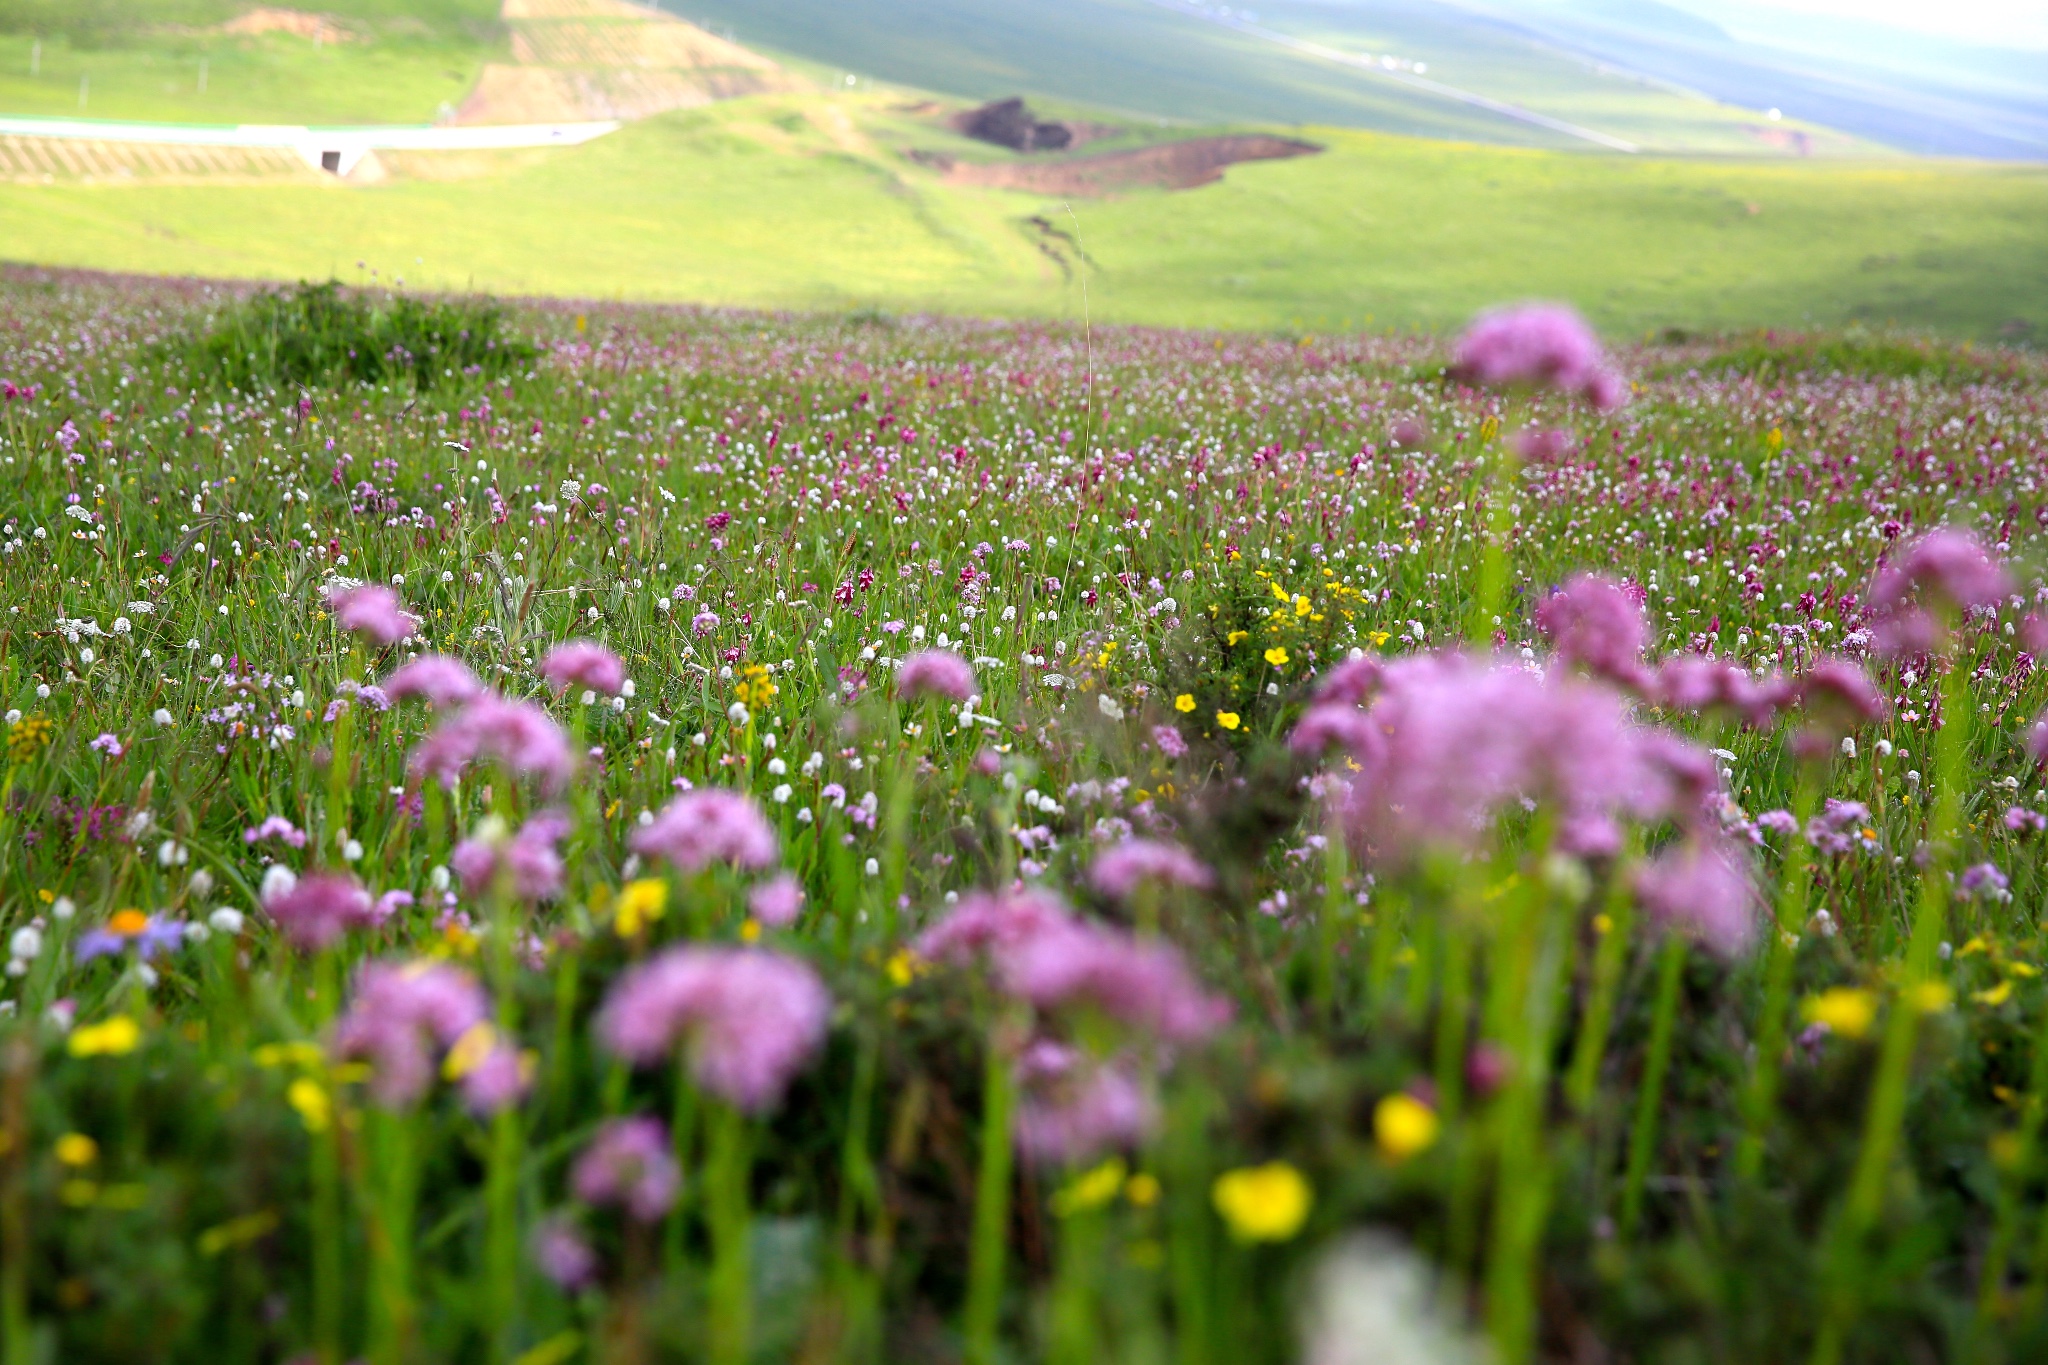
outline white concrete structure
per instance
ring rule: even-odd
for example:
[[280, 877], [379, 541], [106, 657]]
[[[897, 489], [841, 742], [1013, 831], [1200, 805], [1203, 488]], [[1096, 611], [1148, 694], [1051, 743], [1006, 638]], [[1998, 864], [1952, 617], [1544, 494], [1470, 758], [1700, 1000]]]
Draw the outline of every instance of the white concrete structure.
[[196, 125], [0, 116], [0, 135], [91, 140], [99, 142], [284, 149], [294, 151], [311, 168], [346, 177], [368, 152], [379, 151], [471, 151], [579, 145], [614, 131], [622, 125], [616, 121], [488, 126], [368, 126], [317, 128], [293, 125]]

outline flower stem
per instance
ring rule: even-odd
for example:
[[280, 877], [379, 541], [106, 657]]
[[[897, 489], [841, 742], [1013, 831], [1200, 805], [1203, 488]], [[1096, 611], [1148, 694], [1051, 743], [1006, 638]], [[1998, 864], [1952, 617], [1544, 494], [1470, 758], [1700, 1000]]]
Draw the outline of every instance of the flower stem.
[[712, 1254], [709, 1288], [709, 1360], [712, 1365], [747, 1365], [751, 1339], [751, 1135], [746, 1115], [732, 1105], [720, 1104], [714, 1108], [709, 1139], [706, 1199]]
[[1623, 1240], [1632, 1237], [1638, 1226], [1649, 1167], [1654, 1153], [1658, 1117], [1662, 1103], [1664, 1083], [1670, 1059], [1679, 993], [1688, 946], [1681, 933], [1669, 933], [1661, 950], [1649, 1048], [1630, 1135], [1629, 1157], [1626, 1169], [1619, 1230]]
[[986, 1045], [981, 1147], [970, 1252], [968, 1295], [964, 1321], [965, 1357], [969, 1365], [995, 1365], [1009, 1223], [1013, 1156], [1011, 1130], [1016, 1092], [1007, 1049], [1000, 1044], [999, 1029], [992, 1029]]
[[1819, 803], [1817, 765], [1805, 763], [1793, 810], [1795, 823], [1782, 872], [1775, 915], [1766, 944], [1764, 995], [1757, 1027], [1757, 1052], [1744, 1104], [1744, 1130], [1736, 1148], [1734, 1169], [1737, 1180], [1753, 1180], [1758, 1175], [1774, 1113], [1781, 1071], [1796, 949], [1785, 942], [1786, 935], [1795, 935], [1805, 920], [1810, 889], [1812, 862], [1805, 831]]

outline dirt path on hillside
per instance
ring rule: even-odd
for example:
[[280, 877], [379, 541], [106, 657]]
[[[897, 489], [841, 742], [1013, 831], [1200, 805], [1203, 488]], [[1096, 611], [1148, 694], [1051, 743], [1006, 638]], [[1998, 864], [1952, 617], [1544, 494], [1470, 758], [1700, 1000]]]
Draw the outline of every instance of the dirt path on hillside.
[[1023, 160], [994, 163], [969, 163], [936, 153], [912, 153], [913, 159], [940, 172], [949, 183], [1051, 194], [1099, 196], [1137, 189], [1186, 189], [1215, 182], [1231, 164], [1317, 154], [1324, 149], [1316, 144], [1269, 135], [1247, 134], [1196, 139], [1081, 157]]

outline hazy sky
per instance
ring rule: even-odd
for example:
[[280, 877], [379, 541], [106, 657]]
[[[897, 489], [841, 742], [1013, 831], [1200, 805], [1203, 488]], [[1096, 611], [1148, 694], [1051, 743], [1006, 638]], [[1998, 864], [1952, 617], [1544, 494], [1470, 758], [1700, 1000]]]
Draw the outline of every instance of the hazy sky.
[[[1859, 18], [1975, 42], [2048, 48], [2048, 0], [1885, 0], [1748, 0], [1757, 7], [1809, 14]], [[1712, 0], [1697, 0], [1685, 7], [1704, 13], [1719, 8]]]

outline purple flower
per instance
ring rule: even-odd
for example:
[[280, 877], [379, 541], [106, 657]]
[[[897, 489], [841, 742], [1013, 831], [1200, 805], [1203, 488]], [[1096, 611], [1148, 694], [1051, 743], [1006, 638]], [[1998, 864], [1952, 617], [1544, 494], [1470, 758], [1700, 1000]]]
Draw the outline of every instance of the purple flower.
[[1025, 1050], [1016, 1067], [1021, 1095], [1013, 1130], [1018, 1149], [1027, 1161], [1040, 1166], [1086, 1162], [1106, 1151], [1135, 1147], [1149, 1138], [1157, 1124], [1157, 1107], [1132, 1067], [1118, 1061], [1092, 1062], [1071, 1048], [1049, 1040], [1038, 1040]]
[[99, 957], [118, 955], [132, 945], [139, 960], [146, 963], [181, 947], [184, 942], [184, 922], [152, 915], [138, 925], [124, 922], [138, 917], [134, 911], [124, 911], [106, 926], [82, 933], [72, 948], [74, 963], [81, 966]]
[[609, 695], [618, 695], [625, 683], [625, 667], [617, 655], [603, 645], [587, 640], [572, 640], [552, 647], [537, 670], [560, 695], [573, 685]]
[[2015, 805], [2008, 808], [2003, 817], [2003, 822], [2008, 830], [2017, 834], [2039, 833], [2048, 829], [2048, 817], [2037, 811]]
[[978, 957], [993, 955], [1012, 948], [1033, 937], [1062, 929], [1073, 921], [1065, 906], [1052, 893], [1033, 888], [1002, 892], [977, 891], [968, 893], [947, 917], [924, 931], [913, 945], [917, 954], [926, 959], [964, 965]]
[[1796, 835], [1798, 828], [1796, 817], [1788, 810], [1780, 808], [1764, 812], [1757, 817], [1755, 823], [1759, 828], [1779, 835], [1788, 837]]
[[1070, 920], [1064, 924], [1026, 938], [998, 952], [997, 961], [1006, 988], [1041, 1009], [1086, 1008], [1155, 1038], [1171, 1042], [1193, 1042], [1208, 1036], [1229, 1019], [1228, 1003], [1204, 993], [1189, 973], [1179, 952], [1169, 944]]
[[245, 844], [251, 845], [270, 838], [276, 838], [294, 848], [304, 848], [307, 842], [307, 835], [298, 829], [287, 819], [279, 815], [271, 815], [255, 826], [245, 830], [243, 836]]
[[1153, 726], [1152, 736], [1155, 745], [1163, 756], [1170, 759], [1176, 759], [1184, 756], [1188, 751], [1188, 745], [1176, 727], [1164, 724]]
[[684, 1048], [695, 1084], [740, 1108], [757, 1113], [774, 1107], [791, 1079], [823, 1042], [831, 1006], [830, 997], [814, 972], [799, 960], [767, 950], [681, 945], [628, 972], [615, 984], [597, 1019], [598, 1036], [612, 1052], [640, 1066], [658, 1063]]
[[530, 1084], [530, 1065], [518, 1049], [494, 1038], [478, 1057], [467, 1061], [456, 1074], [465, 1104], [475, 1113], [483, 1115], [495, 1114], [517, 1103], [526, 1093]]
[[1793, 686], [1792, 691], [1806, 717], [1807, 726], [1821, 742], [1832, 741], [1883, 718], [1887, 710], [1885, 699], [1859, 664], [1837, 657], [1819, 659]]
[[1707, 754], [1667, 733], [1641, 728], [1631, 719], [1618, 694], [1602, 684], [1567, 675], [1537, 675], [1522, 667], [1446, 654], [1409, 656], [1387, 666], [1381, 691], [1363, 714], [1369, 723], [1345, 725], [1353, 764], [1347, 812], [1370, 857], [1399, 863], [1411, 860], [1427, 847], [1471, 848], [1483, 843], [1501, 811], [1524, 800], [1546, 800], [1555, 807], [1569, 848], [1581, 853], [1611, 852], [1619, 818], [1697, 820], [1718, 778]]
[[1318, 756], [1335, 746], [1355, 754], [1370, 750], [1380, 742], [1379, 732], [1363, 710], [1348, 702], [1318, 702], [1304, 712], [1289, 735], [1288, 744], [1296, 753], [1310, 757]]
[[717, 629], [720, 624], [720, 617], [707, 609], [699, 612], [693, 617], [691, 623], [694, 634], [700, 638], [708, 635]]
[[490, 890], [501, 872], [509, 878], [515, 895], [529, 901], [551, 900], [561, 893], [566, 868], [557, 846], [572, 826], [569, 817], [560, 811], [543, 811], [529, 818], [516, 833], [506, 837], [500, 826], [498, 834], [465, 839], [452, 853], [448, 862], [473, 897]]
[[1671, 710], [1690, 712], [1725, 710], [1753, 728], [1768, 727], [1779, 708], [1791, 701], [1791, 687], [1775, 677], [1759, 684], [1742, 667], [1727, 660], [1683, 655], [1665, 660], [1649, 681], [1647, 692], [1649, 699]]
[[386, 679], [383, 691], [394, 701], [420, 696], [437, 709], [464, 705], [484, 695], [485, 688], [468, 666], [453, 657], [430, 653], [401, 666]]
[[1748, 948], [1758, 930], [1757, 893], [1745, 859], [1732, 847], [1711, 845], [1702, 840], [1690, 840], [1647, 861], [1636, 872], [1635, 888], [1638, 899], [1656, 922], [1691, 935], [1715, 952], [1732, 958]]
[[2010, 899], [2009, 878], [1992, 863], [1984, 862], [1972, 866], [1963, 872], [1957, 883], [1958, 898], [2002, 901]]
[[1895, 658], [1936, 652], [1944, 646], [1948, 627], [1969, 610], [1994, 607], [2013, 590], [2010, 576], [1969, 533], [1941, 528], [1918, 539], [1874, 577], [1869, 594], [1880, 650]]
[[396, 593], [390, 588], [377, 584], [367, 584], [356, 588], [339, 588], [329, 591], [327, 600], [340, 626], [360, 634], [376, 646], [388, 646], [412, 635], [415, 630], [415, 619], [405, 612]]
[[1850, 853], [1861, 839], [1860, 830], [1870, 819], [1870, 811], [1863, 803], [1829, 798], [1825, 803], [1823, 810], [1809, 821], [1806, 834], [1809, 843], [1824, 854], [1839, 855]]
[[548, 1279], [568, 1293], [579, 1290], [594, 1280], [598, 1268], [596, 1255], [588, 1243], [566, 1218], [548, 1217], [536, 1225], [531, 1242], [531, 1252], [535, 1265]]
[[651, 1223], [661, 1219], [674, 1204], [681, 1188], [681, 1175], [673, 1156], [668, 1131], [660, 1121], [646, 1117], [631, 1117], [609, 1121], [598, 1132], [578, 1158], [571, 1172], [570, 1187], [577, 1198], [588, 1204], [619, 1206], [637, 1221]]
[[719, 862], [744, 870], [763, 870], [775, 864], [778, 843], [758, 805], [747, 795], [720, 789], [706, 789], [684, 793], [668, 804], [650, 824], [635, 831], [629, 842], [634, 852], [663, 859], [682, 872], [699, 872]]
[[792, 875], [786, 872], [755, 887], [749, 892], [748, 901], [750, 912], [759, 922], [772, 928], [786, 928], [795, 923], [801, 913], [805, 897], [801, 883]]
[[453, 787], [466, 766], [480, 758], [496, 759], [517, 775], [535, 776], [547, 792], [560, 792], [574, 775], [576, 760], [567, 736], [546, 713], [529, 703], [512, 701], [486, 693], [442, 723], [412, 754], [412, 767], [441, 781], [444, 786]]
[[1371, 656], [1362, 655], [1347, 660], [1333, 668], [1322, 680], [1316, 690], [1314, 700], [1316, 704], [1352, 707], [1360, 705], [1377, 690], [1384, 671], [1381, 661]]
[[1649, 634], [1639, 595], [1622, 585], [1588, 573], [1574, 577], [1537, 606], [1536, 623], [1550, 641], [1559, 659], [1628, 688], [1642, 689], [1647, 677], [1642, 658]]
[[1197, 889], [1206, 889], [1214, 884], [1214, 874], [1206, 865], [1178, 845], [1143, 839], [1130, 839], [1105, 852], [1096, 859], [1090, 870], [1091, 882], [1101, 894], [1121, 899], [1128, 898], [1141, 882], [1148, 880]]
[[296, 947], [316, 951], [332, 944], [348, 929], [370, 927], [375, 923], [372, 897], [351, 877], [334, 873], [312, 873], [264, 899], [263, 909]]
[[372, 1065], [371, 1093], [386, 1108], [401, 1108], [416, 1102], [431, 1087], [434, 1077], [434, 1049], [449, 1049], [485, 1019], [487, 1001], [476, 980], [465, 971], [442, 963], [419, 961], [406, 963], [378, 962], [363, 967], [348, 1009], [336, 1025], [333, 1047], [337, 1057], [367, 1057]]
[[1548, 387], [1583, 394], [1604, 409], [1618, 406], [1626, 390], [1609, 370], [1598, 339], [1575, 311], [1563, 305], [1538, 303], [1484, 312], [1461, 337], [1455, 349], [1453, 373], [1465, 381], [1493, 387], [1519, 386]]
[[976, 681], [971, 665], [957, 654], [942, 650], [927, 650], [912, 655], [902, 661], [897, 670], [896, 683], [898, 694], [908, 700], [927, 694], [963, 702], [977, 693]]
[[126, 751], [117, 736], [111, 733], [102, 733], [89, 742], [89, 748], [102, 752], [111, 758], [119, 758]]

